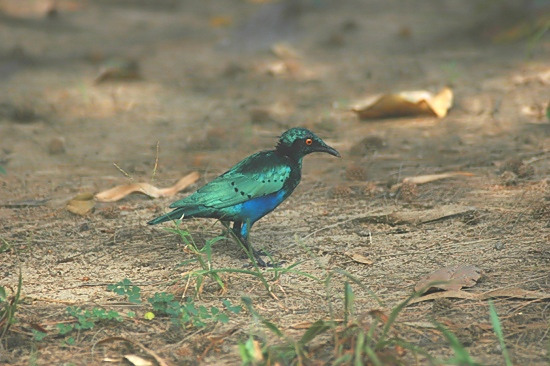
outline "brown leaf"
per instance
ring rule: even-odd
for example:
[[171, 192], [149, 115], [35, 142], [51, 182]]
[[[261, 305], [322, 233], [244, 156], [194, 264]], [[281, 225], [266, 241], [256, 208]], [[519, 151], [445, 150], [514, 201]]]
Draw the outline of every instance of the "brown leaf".
[[414, 299], [409, 302], [409, 305], [420, 302], [425, 301], [438, 299], [443, 298], [457, 298], [462, 299], [477, 300], [477, 295], [473, 293], [460, 290], [448, 290], [450, 291], [437, 292], [426, 295], [419, 298]]
[[93, 193], [80, 193], [73, 198], [67, 203], [66, 207], [69, 212], [82, 216], [86, 215], [88, 213], [92, 210], [95, 205], [93, 198]]
[[373, 264], [373, 261], [361, 254], [356, 252], [346, 252], [345, 255], [346, 255], [352, 259], [354, 261], [362, 264], [371, 265]]
[[474, 176], [474, 174], [469, 172], [459, 171], [455, 171], [453, 172], [449, 172], [438, 174], [433, 174], [417, 176], [404, 178], [403, 182], [418, 184], [423, 184], [443, 179], [459, 176]]
[[136, 366], [153, 366], [153, 362], [152, 362], [141, 357], [136, 355], [130, 354], [123, 356], [124, 360], [125, 359], [133, 365]]
[[176, 184], [171, 187], [160, 189], [148, 183], [136, 183], [118, 186], [99, 193], [95, 195], [96, 200], [103, 202], [114, 202], [119, 200], [134, 192], [141, 193], [153, 198], [166, 197], [170, 197], [197, 181], [200, 175], [195, 171], [180, 179]]
[[506, 297], [530, 300], [543, 300], [550, 299], [550, 294], [526, 290], [519, 288], [503, 288], [480, 293], [475, 293], [458, 290], [454, 290], [432, 293], [410, 301], [409, 305], [425, 301], [443, 298], [456, 298], [474, 300], [484, 300], [497, 297]]
[[[452, 266], [444, 267], [420, 279], [415, 286], [415, 291], [419, 291], [423, 289], [426, 291], [432, 288], [437, 288], [450, 291], [457, 291], [464, 287], [473, 287], [481, 276], [481, 270], [477, 267], [470, 265], [454, 265]], [[429, 285], [434, 282], [438, 282], [437, 284]]]
[[440, 180], [449, 178], [462, 176], [467, 177], [474, 176], [475, 174], [469, 172], [461, 171], [456, 171], [452, 172], [449, 172], [437, 174], [432, 174], [424, 175], [409, 177], [404, 178], [402, 182], [393, 185], [390, 189], [392, 192], [396, 192], [404, 186], [409, 185], [417, 185], [424, 184]]
[[441, 118], [445, 116], [452, 105], [453, 101], [453, 93], [451, 89], [447, 88], [443, 88], [438, 94], [434, 95], [427, 91], [422, 90], [412, 91], [404, 91], [399, 93], [378, 95], [367, 99], [357, 104], [351, 108], [362, 119], [379, 118], [401, 116], [429, 115]]
[[115, 341], [122, 341], [130, 343], [139, 347], [143, 351], [155, 359], [159, 366], [169, 366], [172, 364], [162, 358], [154, 351], [146, 347], [139, 341], [117, 336], [109, 337], [99, 341], [95, 343], [94, 347], [98, 345], [104, 344]]
[[183, 177], [174, 185], [168, 188], [160, 189], [162, 197], [168, 197], [172, 196], [196, 182], [199, 179], [200, 175], [198, 172], [195, 171]]
[[550, 299], [550, 293], [545, 293], [527, 290], [519, 288], [504, 288], [488, 291], [478, 295], [479, 299], [488, 299], [494, 297], [508, 297], [522, 299], [528, 299], [532, 300], [539, 299]]

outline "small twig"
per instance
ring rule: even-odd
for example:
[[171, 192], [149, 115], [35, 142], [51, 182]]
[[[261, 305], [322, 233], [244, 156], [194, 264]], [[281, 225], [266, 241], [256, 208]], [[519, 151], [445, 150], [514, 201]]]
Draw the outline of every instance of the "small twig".
[[160, 141], [157, 141], [156, 147], [156, 151], [155, 162], [152, 174], [151, 181], [154, 182], [157, 170], [159, 158], [159, 149]]
[[133, 178], [125, 171], [118, 165], [116, 164], [118, 163], [113, 162], [113, 165], [124, 175], [131, 181], [133, 181]]
[[[112, 283], [84, 283], [79, 285], [70, 287], [63, 288], [62, 290], [72, 289], [84, 287], [92, 287], [105, 286], [112, 285]], [[149, 286], [159, 284], [165, 282], [163, 281], [158, 281], [154, 282], [152, 282], [136, 283], [132, 285], [139, 286]]]

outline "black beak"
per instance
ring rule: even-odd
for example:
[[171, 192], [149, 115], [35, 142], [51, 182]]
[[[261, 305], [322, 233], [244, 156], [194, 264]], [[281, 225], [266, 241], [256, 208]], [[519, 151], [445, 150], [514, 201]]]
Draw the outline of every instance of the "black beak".
[[340, 153], [338, 151], [331, 147], [327, 145], [325, 145], [320, 147], [315, 151], [320, 152], [324, 152], [337, 157], [341, 157]]

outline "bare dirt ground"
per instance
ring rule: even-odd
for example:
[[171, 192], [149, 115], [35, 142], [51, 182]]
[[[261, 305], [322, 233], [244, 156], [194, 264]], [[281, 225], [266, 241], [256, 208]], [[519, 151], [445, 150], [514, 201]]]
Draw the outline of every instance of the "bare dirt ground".
[[[284, 274], [272, 284], [273, 298], [257, 278], [240, 273], [223, 274], [224, 293], [208, 278], [196, 303], [219, 306], [224, 298], [238, 305], [242, 296], [250, 297], [257, 312], [297, 339], [308, 322], [330, 318], [329, 303], [342, 319], [344, 276], [333, 271], [343, 268], [382, 300], [382, 306], [363, 287], [353, 284], [356, 314], [360, 317], [377, 308], [387, 313], [412, 293], [415, 283], [423, 276], [448, 265], [467, 264], [479, 267], [484, 275], [469, 293], [518, 288], [544, 294], [550, 293], [550, 124], [543, 111], [549, 100], [550, 43], [547, 36], [538, 39], [524, 29], [548, 15], [548, 2], [422, 1], [319, 1], [254, 3], [243, 1], [58, 1], [56, 11], [45, 12], [46, 1], [0, 1], [0, 164], [8, 173], [0, 176], [0, 238], [10, 245], [0, 255], [0, 286], [16, 287], [20, 267], [23, 280], [22, 299], [13, 325], [0, 344], [0, 365], [78, 365], [122, 363], [120, 356], [130, 353], [148, 354], [127, 343], [96, 344], [115, 335], [140, 342], [172, 364], [240, 364], [237, 346], [253, 334], [274, 344], [280, 341], [243, 311], [228, 321], [203, 328], [174, 329], [167, 318], [143, 319], [147, 305], [133, 306], [105, 287], [127, 278], [140, 286], [143, 298], [164, 290], [181, 296], [187, 283], [185, 277], [196, 265], [179, 265], [191, 256], [177, 236], [145, 222], [165, 211], [174, 198], [152, 199], [137, 194], [115, 203], [99, 203], [84, 217], [66, 211], [66, 202], [80, 192], [95, 193], [129, 181], [112, 163], [127, 172], [134, 181], [151, 181], [159, 148], [154, 184], [163, 188], [195, 169], [202, 176], [188, 193], [255, 151], [273, 147], [279, 134], [291, 126], [307, 126], [340, 151], [343, 159], [316, 155], [305, 158], [302, 183], [286, 202], [255, 225], [250, 240], [287, 266], [300, 260], [298, 270], [320, 278], [333, 272], [329, 286], [298, 274]], [[430, 321], [436, 320], [454, 332], [473, 357], [484, 365], [502, 365], [502, 353], [490, 322], [488, 300], [442, 298], [407, 306], [398, 317], [396, 334], [440, 358], [452, 355], [451, 347]], [[494, 297], [512, 362], [518, 365], [541, 365], [549, 363], [549, 302], [542, 298]], [[429, 117], [359, 120], [349, 109], [353, 101], [372, 93], [416, 89], [436, 90], [445, 85], [452, 87], [456, 99], [448, 116], [440, 120]], [[97, 325], [94, 329], [74, 333], [75, 343], [68, 345], [56, 331], [56, 324], [71, 321], [65, 310], [68, 305], [137, 312], [135, 319]], [[138, 62], [140, 79], [93, 83], [102, 65], [114, 57]], [[237, 244], [226, 239], [214, 245], [213, 267], [242, 269], [247, 262]], [[212, 220], [194, 220], [183, 223], [199, 244], [220, 235], [224, 227]], [[462, 170], [473, 174], [395, 189], [389, 188], [406, 177]], [[270, 48], [284, 40], [300, 55], [285, 69], [266, 70], [281, 59]], [[401, 358], [405, 364], [426, 363], [408, 353]], [[33, 338], [32, 329], [47, 330], [48, 336], [40, 341]], [[190, 282], [186, 296], [196, 295]], [[330, 349], [320, 361], [330, 362]]]

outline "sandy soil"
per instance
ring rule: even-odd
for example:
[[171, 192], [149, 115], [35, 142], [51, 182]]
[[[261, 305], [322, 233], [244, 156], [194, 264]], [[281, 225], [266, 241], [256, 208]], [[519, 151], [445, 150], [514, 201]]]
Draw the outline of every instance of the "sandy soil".
[[[143, 319], [148, 305], [134, 306], [105, 288], [125, 278], [140, 286], [144, 298], [160, 291], [195, 296], [194, 283], [185, 277], [196, 265], [179, 265], [191, 257], [177, 236], [145, 222], [165, 211], [174, 198], [152, 199], [137, 194], [115, 203], [97, 203], [90, 213], [82, 217], [66, 211], [66, 202], [79, 193], [95, 193], [129, 181], [112, 163], [116, 163], [135, 182], [146, 181], [164, 188], [192, 170], [201, 173], [200, 181], [186, 191], [191, 192], [249, 154], [274, 146], [277, 136], [291, 125], [308, 127], [341, 152], [343, 159], [315, 155], [305, 159], [302, 183], [286, 202], [255, 225], [250, 240], [287, 266], [300, 260], [298, 270], [320, 278], [333, 273], [329, 286], [296, 273], [286, 273], [272, 283], [272, 297], [255, 277], [239, 273], [223, 274], [224, 292], [208, 278], [196, 303], [219, 306], [226, 298], [239, 305], [241, 296], [249, 296], [258, 312], [297, 339], [307, 322], [330, 318], [329, 303], [342, 319], [345, 277], [336, 271], [343, 268], [365, 286], [352, 285], [359, 319], [375, 308], [387, 313], [411, 294], [418, 279], [446, 265], [472, 264], [484, 271], [480, 281], [466, 292], [477, 294], [499, 289], [523, 289], [539, 294], [550, 293], [550, 124], [544, 115], [549, 98], [550, 43], [547, 36], [537, 39], [524, 29], [549, 15], [548, 2], [422, 1], [319, 1], [254, 3], [243, 1], [57, 1], [57, 7], [47, 9], [49, 2], [5, 0], [0, 3], [0, 164], [8, 173], [0, 176], [0, 238], [10, 245], [0, 255], [0, 286], [16, 287], [20, 267], [24, 284], [16, 322], [0, 343], [0, 365], [107, 364], [131, 352], [152, 359], [150, 354], [126, 342], [95, 343], [118, 335], [139, 342], [171, 364], [241, 364], [236, 345], [254, 334], [271, 344], [279, 342], [245, 311], [230, 317], [230, 323], [183, 330], [172, 327], [167, 318]], [[430, 323], [434, 319], [452, 330], [475, 359], [485, 365], [503, 365], [502, 354], [490, 322], [488, 300], [442, 298], [406, 306], [398, 319], [395, 334], [442, 358], [453, 354], [447, 342]], [[549, 361], [549, 298], [494, 297], [512, 360], [517, 365], [544, 365]], [[456, 101], [444, 119], [425, 117], [360, 120], [349, 110], [354, 101], [373, 93], [417, 89], [437, 90], [444, 86], [452, 87]], [[136, 312], [137, 317], [74, 334], [75, 344], [66, 345], [55, 324], [71, 321], [65, 310], [68, 305]], [[214, 244], [213, 268], [244, 268], [248, 263], [235, 241], [224, 240]], [[191, 220], [184, 225], [199, 245], [221, 234], [224, 227], [212, 220]], [[96, 83], [99, 74], [114, 58], [138, 65], [139, 78], [127, 80], [104, 74], [106, 82]], [[407, 177], [455, 171], [472, 174], [394, 189], [390, 188]], [[285, 41], [282, 53], [296, 51], [291, 60], [273, 52], [273, 44]], [[35, 341], [31, 329], [48, 330], [45, 340]], [[400, 357], [405, 364], [424, 363], [408, 353]], [[319, 361], [331, 361], [329, 350]], [[378, 303], [366, 289], [375, 293], [383, 303]]]

